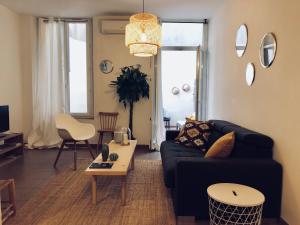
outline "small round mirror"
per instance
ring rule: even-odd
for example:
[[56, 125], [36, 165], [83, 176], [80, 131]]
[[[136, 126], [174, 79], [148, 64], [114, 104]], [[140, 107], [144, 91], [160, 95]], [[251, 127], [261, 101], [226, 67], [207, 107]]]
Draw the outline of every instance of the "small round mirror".
[[184, 92], [189, 92], [191, 88], [189, 84], [183, 84], [182, 89]]
[[246, 69], [246, 82], [248, 86], [251, 86], [253, 84], [255, 77], [255, 68], [253, 63], [248, 63]]
[[112, 72], [114, 67], [113, 68], [113, 63], [109, 60], [102, 60], [99, 66], [102, 73], [107, 74]]
[[245, 24], [244, 24], [239, 27], [239, 28], [236, 35], [236, 44], [235, 44], [237, 56], [240, 57], [242, 57], [243, 56], [247, 46], [248, 40], [248, 33], [247, 28]]
[[260, 61], [263, 67], [266, 68], [270, 67], [273, 62], [275, 58], [277, 46], [276, 39], [273, 33], [267, 33], [263, 38], [261, 43], [260, 50]]
[[180, 93], [180, 89], [177, 87], [173, 87], [171, 91], [173, 95], [178, 95]]

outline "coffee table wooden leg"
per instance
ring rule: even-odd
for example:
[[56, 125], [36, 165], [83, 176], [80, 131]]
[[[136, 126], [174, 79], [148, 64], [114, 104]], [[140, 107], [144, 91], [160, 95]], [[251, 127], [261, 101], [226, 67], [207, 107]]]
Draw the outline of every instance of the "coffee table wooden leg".
[[97, 204], [97, 176], [92, 176], [92, 202], [93, 204]]
[[121, 179], [121, 187], [122, 191], [121, 189], [122, 197], [122, 204], [123, 206], [126, 205], [126, 176], [122, 176]]
[[134, 154], [132, 157], [132, 170], [134, 170], [135, 163]]

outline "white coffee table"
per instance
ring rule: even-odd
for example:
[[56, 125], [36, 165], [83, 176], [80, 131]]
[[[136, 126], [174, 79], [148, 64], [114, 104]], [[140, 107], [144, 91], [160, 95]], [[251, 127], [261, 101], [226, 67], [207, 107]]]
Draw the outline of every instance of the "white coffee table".
[[213, 225], [226, 224], [245, 225], [243, 224], [252, 225], [260, 225], [261, 221], [263, 205], [265, 198], [263, 194], [259, 191], [251, 187], [243, 185], [231, 183], [218, 183], [208, 187], [207, 191], [209, 198], [209, 204], [210, 224]]
[[[125, 205], [126, 203], [126, 180], [129, 169], [134, 169], [134, 152], [137, 144], [137, 140], [130, 140], [130, 145], [123, 146], [112, 141], [109, 144], [109, 153], [116, 153], [120, 156], [117, 161], [113, 162], [114, 164], [112, 168], [108, 169], [91, 169], [88, 167], [85, 171], [85, 175], [91, 176], [92, 180], [92, 200], [93, 204], [97, 204], [97, 176], [121, 176], [121, 186], [122, 200], [122, 204]], [[103, 162], [101, 153], [93, 162], [99, 163]]]

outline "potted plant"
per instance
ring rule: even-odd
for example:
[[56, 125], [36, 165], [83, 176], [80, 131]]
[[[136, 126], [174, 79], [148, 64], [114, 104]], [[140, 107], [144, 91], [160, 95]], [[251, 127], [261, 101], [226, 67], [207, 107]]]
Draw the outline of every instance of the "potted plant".
[[147, 79], [147, 74], [140, 71], [141, 65], [134, 66], [128, 66], [121, 68], [121, 74], [118, 76], [116, 81], [111, 81], [111, 85], [116, 87], [116, 91], [118, 95], [120, 103], [124, 103], [123, 104], [126, 109], [129, 105], [129, 127], [132, 132], [132, 139], [133, 137], [133, 113], [134, 103], [138, 102], [142, 98], [149, 98], [149, 85]]

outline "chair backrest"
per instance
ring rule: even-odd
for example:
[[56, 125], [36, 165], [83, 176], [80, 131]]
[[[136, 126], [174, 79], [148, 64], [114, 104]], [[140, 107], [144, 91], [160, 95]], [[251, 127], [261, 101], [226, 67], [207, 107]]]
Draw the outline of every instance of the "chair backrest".
[[114, 131], [116, 126], [117, 118], [119, 113], [117, 112], [99, 112], [100, 122], [100, 130], [109, 130]]
[[58, 113], [55, 117], [56, 128], [58, 129], [60, 137], [63, 139], [70, 139], [70, 137], [75, 140], [86, 140], [92, 138], [95, 134], [95, 129], [93, 125], [92, 124], [82, 123], [77, 120], [71, 116], [72, 115], [62, 113]]
[[67, 130], [74, 127], [75, 126], [79, 123], [76, 119], [71, 116], [71, 115], [63, 113], [57, 113], [55, 117], [56, 128], [59, 129], [63, 129]]

